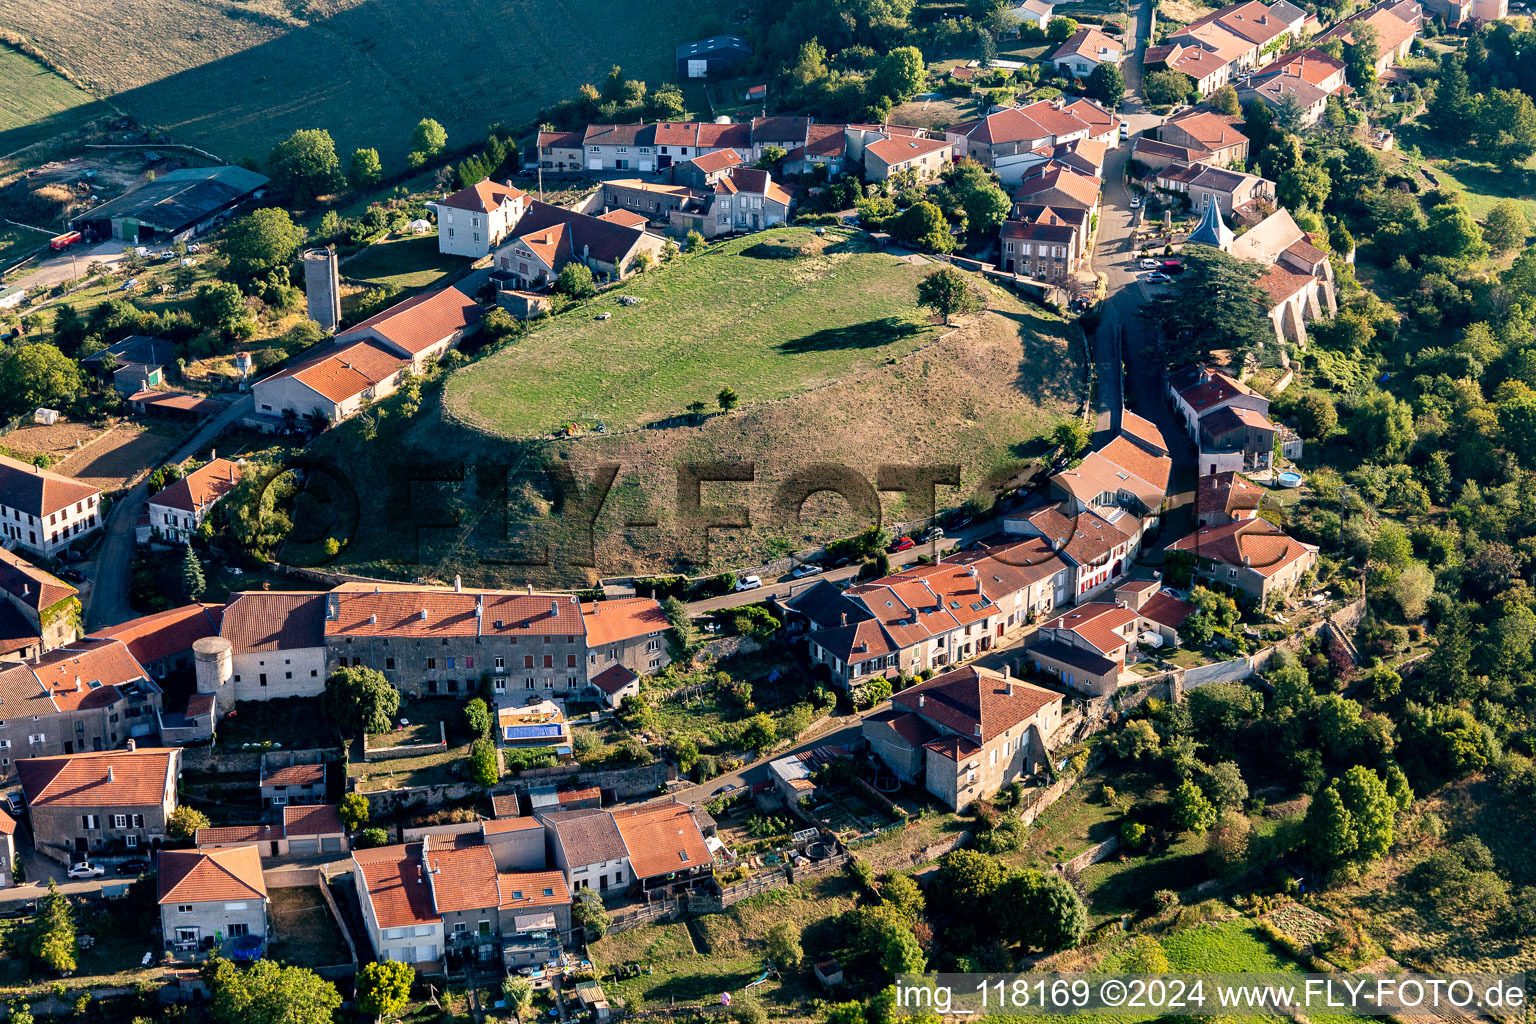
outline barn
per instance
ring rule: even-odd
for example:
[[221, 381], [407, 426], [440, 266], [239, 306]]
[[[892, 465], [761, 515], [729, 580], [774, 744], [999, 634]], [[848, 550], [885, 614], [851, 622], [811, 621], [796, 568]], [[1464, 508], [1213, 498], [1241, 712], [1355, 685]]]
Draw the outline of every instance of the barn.
[[135, 244], [167, 243], [192, 237], [231, 217], [236, 209], [249, 199], [259, 196], [270, 179], [237, 165], [174, 170], [79, 215], [68, 225], [97, 239], [115, 238]]
[[703, 78], [734, 67], [752, 56], [751, 46], [740, 37], [731, 35], [720, 35], [678, 46], [676, 50], [677, 76], [681, 78]]

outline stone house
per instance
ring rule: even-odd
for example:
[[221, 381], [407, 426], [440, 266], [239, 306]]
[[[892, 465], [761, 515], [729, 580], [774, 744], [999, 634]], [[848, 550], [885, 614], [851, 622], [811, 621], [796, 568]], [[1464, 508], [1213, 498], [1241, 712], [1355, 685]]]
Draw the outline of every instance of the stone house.
[[1125, 53], [1121, 42], [1092, 26], [1082, 26], [1050, 55], [1051, 65], [1062, 73], [1075, 78], [1087, 78], [1099, 64], [1108, 64], [1118, 67], [1124, 59]]
[[215, 457], [149, 498], [147, 503], [151, 538], [184, 545], [189, 542], [215, 504], [236, 487], [242, 475], [242, 466], [227, 459]]
[[941, 175], [954, 158], [954, 144], [948, 140], [922, 138], [911, 136], [897, 136], [866, 144], [864, 148], [864, 173], [868, 180], [883, 181], [897, 174], [911, 172], [919, 182], [935, 179]]
[[637, 807], [628, 807], [610, 812], [625, 847], [633, 881], [641, 892], [648, 894], [660, 891], [679, 892], [709, 881], [713, 876], [713, 857], [691, 808], [673, 799], [667, 799]]
[[1224, 115], [1211, 110], [1199, 109], [1168, 120], [1158, 128], [1160, 142], [1201, 151], [1209, 155], [1198, 161], [1214, 167], [1240, 167], [1247, 163], [1251, 141], [1237, 128], [1243, 118], [1233, 115]]
[[962, 810], [977, 800], [1041, 769], [1047, 762], [1048, 748], [1062, 720], [1062, 695], [983, 667], [964, 667], [931, 678], [892, 695], [890, 710], [865, 718], [862, 732], [877, 756], [905, 781], [922, 785], [951, 810]]
[[584, 155], [584, 132], [539, 131], [536, 141], [537, 167], [556, 173], [579, 173], [585, 170]]
[[584, 888], [593, 888], [602, 896], [617, 895], [628, 891], [634, 881], [627, 847], [612, 814], [599, 808], [547, 812], [537, 816], [544, 826], [550, 865], [559, 871], [573, 894]]
[[252, 936], [265, 941], [268, 936], [268, 893], [263, 874], [260, 851], [249, 845], [216, 850], [161, 850], [158, 855], [157, 880], [162, 936], [166, 950], [209, 950], [220, 948], [231, 940]]
[[1037, 669], [1058, 678], [1066, 685], [1092, 696], [1110, 696], [1116, 692], [1119, 676], [1134, 659], [1139, 615], [1117, 601], [1087, 603], [1043, 624], [1025, 654]]
[[517, 289], [537, 291], [550, 287], [567, 263], [578, 262], [586, 266], [599, 281], [622, 279], [631, 273], [634, 256], [643, 251], [656, 259], [665, 243], [663, 239], [636, 227], [539, 202], [534, 200], [505, 243], [494, 251], [493, 279], [508, 281]]
[[71, 585], [36, 566], [15, 552], [0, 548], [0, 665], [12, 660], [23, 661], [35, 659], [44, 653], [77, 640], [80, 616], [79, 592]]
[[141, 855], [163, 844], [170, 815], [177, 805], [176, 789], [181, 767], [181, 751], [177, 748], [136, 748], [131, 740], [127, 750], [22, 759], [16, 763], [38, 853], [63, 863], [100, 855]]
[[325, 803], [327, 793], [326, 789], [327, 767], [325, 763], [317, 760], [312, 762], [299, 760], [299, 755], [279, 752], [266, 752], [262, 754], [259, 779], [262, 806], [276, 808], [292, 805], [316, 805]]
[[1318, 546], [1296, 541], [1265, 520], [1255, 518], [1241, 520], [1217, 526], [1201, 527], [1195, 532], [1169, 545], [1167, 550], [1189, 552], [1196, 557], [1196, 574], [1214, 585], [1223, 586], [1261, 605], [1273, 594], [1290, 590], [1302, 576], [1316, 566]]
[[171, 673], [189, 669], [193, 666], [192, 646], [197, 640], [218, 635], [224, 605], [193, 603], [129, 620], [93, 633], [93, 639], [120, 640], [152, 679], [161, 679]]
[[509, 183], [501, 184], [483, 179], [431, 204], [437, 212], [439, 252], [446, 255], [456, 255], [479, 259], [501, 244], [523, 214], [531, 197]]
[[0, 541], [9, 541], [8, 548], [19, 548], [42, 558], [52, 558], [76, 540], [101, 528], [100, 489], [0, 454]]

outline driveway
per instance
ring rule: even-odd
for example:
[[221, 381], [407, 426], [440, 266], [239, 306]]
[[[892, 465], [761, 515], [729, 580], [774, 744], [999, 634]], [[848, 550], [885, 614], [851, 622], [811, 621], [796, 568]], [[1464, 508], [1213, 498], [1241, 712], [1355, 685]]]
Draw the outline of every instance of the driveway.
[[[104, 537], [96, 552], [95, 565], [91, 572], [92, 582], [85, 609], [87, 630], [97, 630], [132, 618], [137, 615], [128, 602], [128, 586], [135, 543], [135, 526], [147, 500], [148, 474], [114, 503], [105, 525]], [[209, 444], [229, 425], [253, 411], [253, 398], [248, 394], [239, 397], [224, 411], [197, 429], [194, 435], [165, 461], [178, 464]]]
[[121, 240], [108, 240], [90, 248], [76, 246], [56, 256], [51, 256], [39, 262], [32, 273], [13, 282], [32, 291], [51, 288], [60, 283], [73, 281], [84, 276], [89, 265], [94, 261], [102, 264], [110, 270], [122, 257], [123, 253], [130, 248], [129, 244]]

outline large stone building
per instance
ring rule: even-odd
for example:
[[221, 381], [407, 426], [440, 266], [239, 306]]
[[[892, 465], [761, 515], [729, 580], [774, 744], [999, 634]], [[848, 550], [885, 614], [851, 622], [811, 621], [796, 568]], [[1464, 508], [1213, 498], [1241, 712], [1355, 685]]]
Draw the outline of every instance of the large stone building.
[[952, 810], [959, 810], [1046, 766], [1051, 742], [1062, 722], [1062, 695], [985, 668], [965, 667], [942, 674], [894, 694], [889, 710], [865, 718], [862, 733], [877, 756], [904, 782], [919, 784]]
[[27, 805], [35, 849], [46, 857], [65, 863], [102, 855], [142, 855], [164, 843], [169, 817], [177, 805], [177, 787], [181, 765], [181, 751], [177, 748], [150, 748], [139, 750], [131, 743], [126, 750], [61, 756], [26, 758], [17, 763], [24, 798]]
[[0, 454], [0, 541], [10, 541], [9, 547], [15, 547], [44, 558], [54, 557], [76, 540], [101, 528], [103, 521], [100, 509], [101, 489]]
[[0, 662], [34, 659], [46, 652], [75, 640], [78, 634], [81, 613], [77, 589], [14, 553], [0, 548]]

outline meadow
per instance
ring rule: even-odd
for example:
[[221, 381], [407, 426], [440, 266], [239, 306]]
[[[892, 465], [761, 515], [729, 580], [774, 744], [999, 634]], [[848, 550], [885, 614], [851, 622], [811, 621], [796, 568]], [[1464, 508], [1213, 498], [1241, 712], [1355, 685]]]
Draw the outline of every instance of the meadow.
[[[721, 387], [734, 387], [745, 404], [785, 397], [905, 355], [936, 335], [916, 305], [916, 287], [926, 270], [861, 247], [850, 232], [833, 231], [821, 238], [804, 228], [782, 228], [729, 241], [698, 256], [666, 264], [533, 332], [526, 340], [458, 375], [445, 391], [448, 410], [476, 427], [505, 436], [545, 435], [569, 420], [602, 420], [611, 431], [683, 414], [694, 400], [714, 407]], [[764, 249], [802, 247], [813, 255], [787, 259], [762, 255]], [[620, 294], [641, 300], [628, 307], [619, 301]]]
[[618, 64], [630, 75], [656, 84], [674, 74], [674, 47], [724, 29], [724, 22], [677, 0], [577, 0], [552, 6], [531, 0], [238, 0], [115, 0], [109, 17], [70, 0], [32, 0], [0, 6], [0, 29], [24, 35], [59, 66], [139, 120], [233, 160], [248, 156], [264, 160], [272, 145], [297, 128], [329, 128], [343, 154], [363, 145], [378, 148], [388, 168], [399, 169], [418, 119], [433, 116], [448, 129], [450, 148], [470, 144], [497, 120], [518, 126]]
[[[0, 157], [110, 113], [110, 109], [90, 94], [50, 69], [41, 62], [7, 44], [0, 44]], [[0, 13], [0, 26], [8, 16]]]

